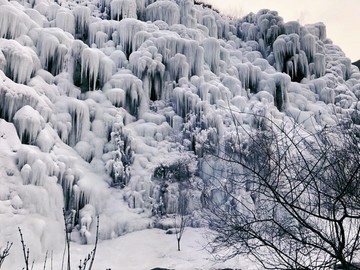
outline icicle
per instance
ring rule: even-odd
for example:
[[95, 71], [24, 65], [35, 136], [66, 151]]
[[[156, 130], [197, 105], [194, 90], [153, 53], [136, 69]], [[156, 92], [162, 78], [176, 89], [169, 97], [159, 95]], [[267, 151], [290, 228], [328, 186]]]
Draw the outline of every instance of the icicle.
[[102, 53], [101, 51], [95, 48], [86, 48], [82, 51], [81, 60], [81, 79], [82, 83], [86, 78], [90, 90], [94, 90], [98, 87], [102, 87], [111, 77], [115, 70], [115, 65], [113, 61]]
[[318, 78], [319, 78], [325, 75], [325, 68], [326, 70], [325, 61], [325, 56], [323, 54], [317, 53], [314, 56], [314, 62], [315, 64], [314, 69], [315, 77]]
[[167, 1], [156, 1], [146, 7], [146, 19], [152, 21], [161, 20], [165, 21], [168, 25], [171, 25], [180, 23], [180, 11], [179, 7], [175, 2]]
[[135, 76], [131, 74], [123, 73], [118, 73], [113, 75], [111, 79], [104, 85], [103, 89], [106, 93], [110, 88], [119, 88], [124, 90], [126, 94], [126, 98], [125, 107], [127, 111], [131, 114], [136, 116], [144, 110], [149, 105], [146, 105], [147, 99], [143, 92], [142, 81]]
[[216, 74], [218, 73], [218, 69], [220, 60], [220, 45], [217, 39], [213, 38], [208, 38], [203, 41], [202, 45], [204, 49], [204, 53], [205, 61], [209, 66], [211, 71]]
[[246, 52], [244, 55], [247, 59], [248, 61], [252, 63], [253, 62], [257, 59], [261, 59], [262, 57], [261, 53], [258, 51], [248, 51], [250, 52]]
[[32, 76], [40, 66], [38, 58], [34, 51], [31, 48], [22, 46], [15, 40], [10, 40], [0, 39], [0, 49], [5, 57], [6, 61], [6, 67], [4, 71], [8, 77], [19, 83], [24, 84], [28, 82]]
[[74, 148], [77, 152], [85, 161], [90, 163], [94, 156], [94, 149], [92, 145], [88, 142], [84, 141], [79, 141], [75, 146]]
[[121, 45], [121, 47], [126, 56], [129, 56], [133, 51], [133, 39], [136, 33], [145, 30], [150, 26], [146, 24], [145, 23], [132, 18], [127, 18], [122, 20], [116, 25], [116, 31], [112, 34], [115, 45]]
[[298, 56], [297, 69], [296, 80], [301, 81], [302, 78], [308, 78], [310, 73], [308, 61], [307, 57], [304, 51], [300, 51], [299, 55]]
[[61, 46], [59, 41], [56, 36], [45, 32], [41, 32], [37, 40], [37, 47], [39, 51], [39, 57], [43, 68], [48, 71], [54, 75], [57, 75], [61, 71], [64, 64], [65, 55], [67, 54], [67, 47]]
[[37, 137], [36, 141], [36, 145], [40, 148], [42, 152], [47, 152], [48, 154], [55, 144], [57, 136], [56, 132], [52, 129], [50, 125], [46, 124], [45, 128], [40, 131]]
[[187, 59], [184, 55], [180, 54], [177, 54], [169, 60], [169, 64], [170, 80], [174, 81], [178, 81], [179, 79], [183, 77], [188, 78], [190, 70], [189, 69], [189, 64], [187, 63]]
[[216, 18], [217, 26], [218, 30], [217, 31], [217, 38], [222, 39], [229, 39], [230, 35], [230, 29], [231, 27], [230, 20], [225, 19], [217, 13], [214, 13]]
[[247, 90], [249, 89], [251, 92], [256, 93], [258, 89], [258, 84], [261, 78], [261, 70], [259, 67], [255, 66], [250, 63], [243, 63], [245, 64], [241, 64], [237, 65], [239, 79], [241, 82], [244, 89]]
[[16, 7], [10, 4], [1, 5], [0, 12], [0, 38], [14, 39], [20, 36], [25, 34], [32, 28], [37, 26], [31, 18], [26, 14]]
[[27, 185], [31, 183], [31, 179], [30, 178], [32, 169], [30, 165], [28, 164], [24, 164], [26, 165], [22, 166], [21, 171], [20, 171], [24, 186], [25, 185]]
[[95, 90], [99, 72], [99, 54], [97, 49], [95, 48], [87, 48], [82, 51], [81, 60], [81, 81], [82, 83], [84, 79], [88, 79], [89, 90]]
[[191, 0], [178, 0], [177, 3], [179, 5], [180, 9], [180, 24], [184, 25], [189, 28], [193, 28], [195, 27], [197, 22], [196, 22], [194, 6], [194, 2]]
[[297, 54], [291, 57], [289, 61], [287, 61], [285, 69], [285, 72], [290, 76], [293, 81], [297, 81], [299, 82], [305, 77], [307, 77], [309, 72], [307, 58], [304, 52], [302, 51], [301, 50], [300, 54]]
[[44, 27], [48, 21], [47, 21], [46, 17], [41, 14], [35, 9], [28, 9], [24, 10], [25, 14], [29, 16], [35, 23], [41, 27]]
[[334, 104], [335, 102], [335, 93], [334, 89], [333, 89], [326, 87], [320, 91], [320, 92], [319, 96], [321, 101], [322, 101], [327, 104]]
[[115, 72], [115, 65], [113, 61], [108, 57], [107, 56], [103, 56], [100, 60], [99, 67], [99, 78], [101, 83], [100, 87], [101, 87], [108, 81]]
[[300, 35], [300, 25], [298, 21], [289, 21], [288, 23], [287, 21], [284, 25], [285, 34], [289, 35], [290, 34], [295, 34]]
[[246, 44], [247, 47], [250, 47], [251, 51], [259, 51], [260, 49], [259, 43], [257, 41], [251, 40], [249, 41], [247, 41]]
[[88, 28], [89, 20], [91, 12], [89, 8], [85, 6], [79, 6], [81, 5], [77, 6], [73, 9], [73, 14], [75, 18], [75, 31], [76, 37], [77, 37], [84, 40], [87, 38], [88, 32]]
[[185, 43], [185, 47], [183, 52], [186, 57], [187, 57], [189, 64], [191, 72], [191, 76], [195, 75], [200, 76], [204, 75], [203, 74], [203, 66], [204, 52], [203, 48], [199, 46], [198, 42], [194, 41], [190, 41], [190, 42]]
[[286, 49], [286, 41], [282, 38], [277, 38], [275, 42], [273, 44], [273, 50], [275, 58], [276, 68], [277, 71], [282, 72], [282, 71], [284, 67], [284, 58], [285, 60], [287, 50]]
[[[237, 20], [226, 18], [189, 0], [103, 0], [80, 3], [69, 1], [25, 0], [24, 5], [35, 4], [34, 9], [28, 9], [15, 1], [0, 0], [0, 119], [0, 138], [0, 162], [7, 168], [2, 174], [5, 183], [4, 190], [0, 189], [0, 198], [5, 198], [4, 212], [25, 214], [31, 218], [36, 214], [36, 238], [44, 242], [56, 242], [46, 235], [53, 233], [52, 227], [62, 225], [61, 210], [63, 206], [74, 214], [73, 224], [81, 233], [85, 242], [93, 241], [94, 215], [101, 215], [101, 238], [113, 237], [138, 229], [146, 228], [153, 221], [147, 217], [154, 203], [161, 202], [168, 213], [176, 213], [180, 194], [190, 200], [188, 210], [199, 209], [199, 190], [179, 192], [178, 182], [170, 179], [167, 187], [160, 187], [153, 171], [163, 161], [179, 160], [181, 172], [183, 162], [178, 156], [190, 157], [193, 150], [198, 157], [188, 165], [195, 171], [196, 161], [200, 161], [202, 180], [189, 174], [190, 180], [197, 186], [208, 180], [206, 173], [226, 179], [226, 168], [220, 163], [204, 165], [204, 145], [209, 141], [214, 151], [238, 151], [238, 146], [227, 142], [234, 138], [236, 131], [228, 109], [229, 103], [236, 118], [248, 132], [253, 128], [259, 128], [259, 121], [245, 115], [250, 112], [271, 116], [276, 123], [293, 116], [311, 130], [312, 122], [337, 124], [335, 114], [348, 113], [356, 122], [353, 111], [360, 108], [360, 74], [339, 48], [326, 39], [325, 28], [321, 24], [303, 27], [296, 22], [284, 23], [275, 11], [264, 10]], [[226, 195], [214, 188], [208, 192], [215, 200], [226, 201]], [[19, 137], [25, 142], [36, 145], [21, 145]], [[45, 250], [39, 241], [33, 243]], [[119, 185], [121, 189], [113, 188], [108, 185]]]
[[139, 50], [131, 54], [129, 60], [130, 67], [136, 76], [143, 81], [143, 88], [148, 97], [154, 100], [160, 99], [161, 95], [165, 67], [162, 63], [162, 56], [157, 52], [157, 48], [151, 45], [150, 47]]
[[90, 45], [96, 42], [96, 35], [98, 32], [102, 32], [108, 35], [109, 39], [110, 38], [112, 33], [113, 33], [116, 24], [115, 23], [108, 20], [100, 20], [102, 21], [97, 21], [90, 23], [88, 27], [89, 37], [89, 43]]
[[68, 111], [71, 116], [71, 131], [69, 135], [69, 140], [68, 138], [69, 145], [74, 146], [77, 142], [81, 140], [85, 133], [90, 130], [90, 120], [89, 109], [85, 102], [78, 100], [70, 98], [67, 101], [67, 103]]
[[173, 95], [172, 97], [174, 101], [174, 109], [177, 114], [183, 117], [185, 117], [188, 113], [196, 111], [196, 107], [200, 100], [199, 96], [195, 94], [189, 89], [177, 87], [173, 91]]
[[46, 180], [48, 176], [47, 174], [47, 170], [46, 165], [43, 161], [39, 160], [36, 160], [32, 165], [31, 167], [30, 184], [38, 186], [44, 186]]
[[119, 69], [127, 66], [128, 62], [128, 61], [124, 53], [120, 50], [115, 50], [115, 51], [111, 53], [110, 58], [115, 64], [115, 68]]
[[56, 3], [47, 4], [43, 2], [39, 2], [35, 7], [36, 11], [37, 10], [43, 15], [47, 17], [48, 21], [52, 21], [55, 20], [57, 12], [63, 7], [60, 6]]
[[256, 58], [252, 63], [254, 66], [258, 66], [261, 70], [261, 71], [265, 71], [274, 70], [272, 66], [271, 67], [269, 63], [266, 59], [260, 58]]
[[281, 73], [273, 73], [275, 74], [268, 75], [269, 84], [270, 87], [268, 88], [272, 95], [273, 95], [275, 104], [274, 105], [279, 109], [277, 110], [282, 111], [286, 109], [288, 104], [288, 97], [287, 97], [290, 84], [291, 80], [289, 76], [287, 74]]
[[343, 78], [344, 80], [348, 80], [350, 78], [351, 74], [351, 60], [349, 58], [345, 57], [341, 57], [337, 60], [341, 63], [341, 67], [343, 71]]
[[266, 38], [268, 30], [270, 27], [270, 22], [267, 17], [266, 15], [263, 15], [259, 16], [257, 20], [258, 20], [259, 27], [260, 33], [264, 39], [265, 38]]
[[300, 40], [301, 44], [301, 49], [305, 52], [308, 59], [308, 62], [312, 62], [315, 54], [316, 52], [316, 42], [315, 37], [311, 34], [307, 34]]
[[233, 97], [238, 96], [245, 96], [246, 94], [244, 90], [243, 90], [241, 86], [241, 82], [237, 79], [231, 76], [225, 76], [222, 80], [222, 84], [226, 87], [231, 91]]
[[214, 16], [210, 15], [205, 15], [203, 18], [203, 24], [208, 30], [208, 35], [211, 37], [218, 37], [218, 30], [216, 22]]
[[108, 34], [105, 33], [101, 31], [97, 31], [99, 32], [96, 32], [95, 37], [95, 43], [98, 48], [103, 48], [105, 43], [108, 41]]
[[34, 143], [36, 139], [38, 134], [43, 127], [42, 126], [44, 125], [44, 121], [39, 112], [35, 110], [31, 107], [28, 105], [26, 105], [16, 112], [14, 116], [14, 123], [17, 129], [20, 139], [23, 143], [33, 144]]
[[112, 19], [120, 21], [124, 18], [133, 18], [137, 19], [137, 6], [135, 1], [133, 0], [115, 0], [111, 1], [111, 7], [110, 9], [111, 13], [111, 17]]
[[[15, 113], [25, 105], [29, 105], [35, 108], [39, 101], [35, 92], [32, 88], [22, 85], [20, 85], [13, 83], [9, 85], [0, 84], [0, 117], [8, 121], [12, 121]], [[0, 70], [0, 75], [2, 73]]]
[[90, 227], [92, 224], [95, 218], [96, 213], [95, 209], [92, 205], [88, 204], [86, 204], [79, 212], [79, 217], [81, 229], [80, 230], [80, 234], [84, 239], [86, 244], [91, 242], [91, 238]]
[[321, 41], [325, 41], [327, 37], [326, 28], [325, 24], [321, 22], [317, 23], [315, 25], [318, 30], [318, 36]]
[[280, 72], [285, 72], [291, 76], [292, 80], [300, 82], [303, 78], [308, 76], [309, 72], [308, 65], [308, 60], [305, 52], [300, 50], [300, 39], [298, 34], [293, 33], [288, 35], [282, 35], [277, 38], [273, 45], [273, 50], [276, 70]]
[[56, 13], [55, 23], [56, 27], [58, 27], [74, 36], [75, 34], [75, 18], [73, 14], [72, 14], [70, 10], [62, 9], [60, 11]]
[[1, 50], [0, 51], [0, 70], [4, 71], [4, 72], [6, 71], [7, 61], [5, 56]]

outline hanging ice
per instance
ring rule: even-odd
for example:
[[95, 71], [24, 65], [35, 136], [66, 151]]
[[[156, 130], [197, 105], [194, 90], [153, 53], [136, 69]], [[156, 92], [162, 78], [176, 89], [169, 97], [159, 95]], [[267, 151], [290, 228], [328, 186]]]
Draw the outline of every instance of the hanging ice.
[[0, 11], [0, 38], [14, 39], [19, 37], [25, 34], [32, 28], [38, 25], [27, 15], [22, 11], [22, 6], [16, 2], [7, 2], [5, 3], [0, 3], [1, 8]]
[[111, 18], [119, 21], [124, 18], [137, 18], [137, 9], [136, 2], [133, 0], [112, 0], [110, 6], [111, 4]]
[[16, 82], [23, 84], [27, 83], [31, 77], [36, 71], [40, 67], [38, 57], [35, 53], [31, 48], [25, 46], [21, 46], [17, 41], [13, 40], [0, 39], [0, 50], [2, 51], [3, 59], [4, 64], [0, 65], [4, 67], [3, 72], [9, 77]]
[[[235, 153], [240, 149], [235, 138], [238, 131], [234, 119], [249, 132], [261, 128], [263, 123], [257, 116], [267, 116], [277, 122], [296, 121], [311, 131], [317, 126], [333, 125], [342, 118], [354, 125], [359, 124], [360, 73], [340, 49], [326, 37], [326, 27], [321, 23], [303, 26], [296, 22], [284, 22], [277, 12], [265, 9], [238, 19], [225, 17], [209, 7], [190, 0], [102, 0], [97, 2], [47, 1], [0, 1], [0, 176], [2, 180], [0, 194], [0, 227], [7, 231], [0, 234], [0, 243], [5, 240], [18, 241], [17, 231], [11, 231], [15, 224], [23, 227], [34, 246], [34, 252], [50, 249], [60, 240], [52, 238], [63, 233], [62, 207], [71, 220], [72, 231], [84, 243], [94, 242], [95, 216], [101, 216], [101, 238], [111, 238], [136, 230], [151, 227], [166, 214], [175, 214], [179, 207], [179, 200], [184, 198], [189, 202], [187, 212], [193, 214], [192, 224], [202, 224], [199, 218], [204, 197], [202, 187], [211, 180], [207, 175], [216, 172], [209, 165], [214, 164], [218, 177], [226, 179], [226, 169], [220, 161], [207, 164], [205, 146], [210, 143], [213, 153]], [[226, 201], [227, 197], [214, 186], [209, 191], [210, 197]]]
[[168, 25], [171, 25], [180, 23], [180, 12], [179, 7], [175, 2], [169, 1], [156, 1], [146, 7], [146, 17], [147, 19], [152, 21], [161, 20], [165, 21]]
[[17, 128], [20, 140], [24, 143], [30, 144], [34, 144], [35, 141], [44, 124], [44, 120], [38, 112], [28, 105], [26, 105], [16, 112], [13, 119], [14, 123]]

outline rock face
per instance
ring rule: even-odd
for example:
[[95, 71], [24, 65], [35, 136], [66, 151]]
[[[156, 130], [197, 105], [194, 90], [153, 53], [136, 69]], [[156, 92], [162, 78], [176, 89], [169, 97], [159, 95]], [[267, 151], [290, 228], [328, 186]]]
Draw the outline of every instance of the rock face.
[[27, 0], [18, 2], [0, 1], [0, 177], [2, 187], [0, 193], [0, 227], [6, 230], [0, 236], [0, 242], [17, 239], [16, 224], [28, 229], [34, 244], [33, 253], [51, 249], [57, 241], [53, 235], [61, 237], [63, 229], [62, 207], [64, 208], [73, 232], [89, 242], [93, 241], [95, 215], [99, 215], [101, 221], [100, 234], [102, 238], [112, 238], [129, 232], [154, 226], [154, 221], [166, 215], [178, 213], [180, 205], [186, 205], [185, 214], [192, 214], [192, 226], [202, 226], [200, 215], [207, 196], [227, 201], [225, 195], [218, 191], [215, 184], [208, 190], [204, 190], [214, 177], [226, 179], [227, 170], [220, 163], [210, 164], [207, 160], [206, 146], [211, 145], [212, 150], [230, 153], [236, 149], [236, 121], [250, 130], [259, 128], [260, 123], [254, 118], [254, 114], [269, 116], [278, 121], [294, 120], [310, 130], [318, 126], [333, 125], [341, 121], [354, 125], [359, 125], [360, 73], [340, 49], [327, 38], [325, 26], [321, 23], [303, 26], [296, 22], [284, 22], [276, 11], [266, 10], [237, 19], [227, 18], [203, 4], [187, 0], [136, 0], [40, 1]]
[[358, 60], [354, 62], [353, 61], [352, 65], [357, 66], [360, 70], [360, 60]]

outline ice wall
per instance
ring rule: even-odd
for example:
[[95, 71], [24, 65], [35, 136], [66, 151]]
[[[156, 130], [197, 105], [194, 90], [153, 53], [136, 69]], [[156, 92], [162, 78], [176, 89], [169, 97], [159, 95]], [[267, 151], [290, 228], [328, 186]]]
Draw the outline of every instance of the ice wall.
[[10, 229], [20, 225], [38, 245], [36, 255], [52, 247], [53, 237], [62, 233], [62, 207], [72, 220], [71, 228], [75, 237], [84, 243], [93, 241], [95, 215], [101, 216], [101, 238], [111, 238], [131, 231], [155, 226], [161, 218], [178, 213], [179, 203], [186, 203], [186, 213], [192, 215], [192, 226], [201, 225], [199, 217], [205, 194], [226, 201], [225, 195], [213, 186], [208, 190], [204, 190], [213, 175], [226, 179], [227, 172], [221, 163], [208, 164], [204, 161], [210, 144], [212, 153], [229, 153], [236, 150], [235, 121], [250, 130], [261, 128], [262, 123], [254, 115], [259, 114], [280, 121], [292, 119], [312, 131], [316, 126], [333, 125], [341, 120], [356, 126], [359, 122], [360, 73], [340, 49], [327, 38], [325, 26], [321, 23], [303, 26], [296, 22], [284, 22], [276, 11], [264, 10], [237, 19], [225, 17], [205, 5], [194, 4], [192, 0], [100, 0], [75, 2], [74, 1], [0, 1], [0, 159], [2, 188], [0, 192], [0, 227], [6, 226], [6, 233], [0, 235], [0, 243], [7, 240], [16, 241], [17, 232]]

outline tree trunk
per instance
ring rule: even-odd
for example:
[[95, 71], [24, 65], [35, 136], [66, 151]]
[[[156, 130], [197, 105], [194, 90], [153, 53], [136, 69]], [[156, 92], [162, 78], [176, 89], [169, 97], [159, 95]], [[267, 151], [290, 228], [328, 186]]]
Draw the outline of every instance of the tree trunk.
[[180, 238], [177, 238], [177, 241], [178, 251], [180, 251]]

